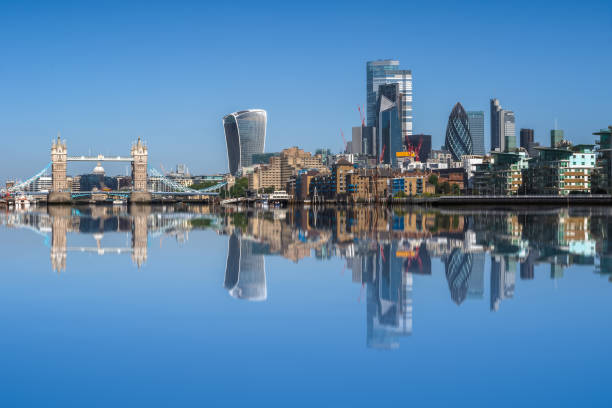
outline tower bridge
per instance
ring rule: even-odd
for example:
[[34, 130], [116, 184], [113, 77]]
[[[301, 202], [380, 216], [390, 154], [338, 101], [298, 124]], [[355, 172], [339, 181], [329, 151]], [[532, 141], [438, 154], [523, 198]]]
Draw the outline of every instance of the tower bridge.
[[[69, 155], [65, 140], [61, 140], [59, 132], [57, 138], [51, 145], [51, 162], [39, 172], [25, 181], [17, 184], [5, 190], [0, 190], [1, 196], [18, 194], [24, 192], [27, 187], [36, 181], [50, 170], [52, 179], [51, 187], [46, 199], [50, 203], [69, 203], [73, 200], [85, 197], [101, 197], [110, 198], [114, 197], [127, 198], [131, 202], [141, 203], [150, 202], [154, 196], [189, 197], [205, 197], [216, 196], [220, 190], [226, 186], [228, 182], [222, 181], [210, 187], [200, 190], [192, 189], [174, 181], [155, 169], [148, 166], [148, 147], [140, 138], [132, 144], [129, 156], [81, 155]], [[67, 169], [68, 162], [123, 162], [131, 164], [132, 189], [128, 191], [83, 191], [73, 192], [68, 184]], [[151, 183], [156, 186], [162, 185], [169, 191], [155, 191], [149, 188], [149, 178], [155, 178], [156, 183]]]

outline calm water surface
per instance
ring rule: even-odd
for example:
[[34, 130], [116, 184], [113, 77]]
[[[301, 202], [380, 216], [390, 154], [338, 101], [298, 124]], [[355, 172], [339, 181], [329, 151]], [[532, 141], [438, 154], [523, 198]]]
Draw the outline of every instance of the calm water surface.
[[0, 337], [0, 387], [2, 406], [132, 406], [453, 406], [611, 406], [612, 274], [612, 210], [579, 208], [520, 211], [453, 211], [358, 209], [353, 210], [313, 209], [261, 211], [213, 210], [207, 207], [65, 208], [12, 211], [0, 214], [0, 314], [3, 331]]

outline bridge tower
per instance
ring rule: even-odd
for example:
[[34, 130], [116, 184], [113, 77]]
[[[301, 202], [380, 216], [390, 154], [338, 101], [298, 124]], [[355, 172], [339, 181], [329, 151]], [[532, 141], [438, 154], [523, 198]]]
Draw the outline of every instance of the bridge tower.
[[139, 136], [137, 143], [133, 144], [131, 149], [132, 163], [132, 182], [133, 184], [131, 198], [131, 202], [145, 202], [150, 201], [151, 197], [147, 190], [147, 179], [148, 157], [148, 150], [147, 146], [143, 144]]
[[139, 136], [137, 143], [132, 145], [131, 152], [132, 160], [133, 158], [132, 167], [133, 191], [140, 191], [142, 192], [147, 191], [147, 171], [148, 153], [148, 149], [146, 145], [144, 145]]
[[52, 188], [47, 201], [51, 203], [56, 202], [70, 202], [70, 193], [68, 187], [66, 172], [67, 172], [67, 150], [65, 141], [62, 142], [60, 136], [59, 131], [58, 133], [57, 140], [52, 145], [51, 149], [52, 171]]
[[52, 191], [60, 192], [68, 190], [66, 173], [67, 171], [67, 151], [65, 142], [61, 141], [59, 132], [58, 131], [57, 139], [52, 145], [51, 149], [52, 169]]

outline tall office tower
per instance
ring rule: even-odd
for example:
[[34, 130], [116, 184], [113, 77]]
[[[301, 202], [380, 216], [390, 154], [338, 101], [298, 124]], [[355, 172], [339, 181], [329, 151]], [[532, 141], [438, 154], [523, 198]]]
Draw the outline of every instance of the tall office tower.
[[557, 147], [564, 137], [564, 131], [559, 129], [555, 129], [550, 131], [550, 132], [551, 147], [553, 148]]
[[498, 151], [507, 152], [516, 149], [515, 117], [514, 112], [502, 109], [498, 99], [490, 99], [491, 121], [491, 151], [500, 150]]
[[378, 150], [377, 154], [382, 156], [384, 163], [396, 166], [397, 162], [396, 153], [403, 150], [403, 140], [401, 128], [401, 117], [400, 108], [402, 104], [402, 96], [399, 83], [379, 85], [377, 108], [378, 115], [376, 128], [377, 132], [377, 144]]
[[485, 155], [484, 130], [484, 111], [467, 111], [468, 120], [469, 124], [469, 128], [470, 134], [472, 138], [473, 154], [480, 155]]
[[530, 146], [530, 144], [534, 143], [534, 130], [532, 129], [523, 128], [521, 129], [520, 130], [520, 147], [524, 148], [528, 150], [529, 150]]
[[431, 153], [432, 143], [432, 136], [424, 134], [418, 134], [416, 135], [407, 136], [405, 140], [406, 145], [411, 147], [417, 151], [417, 160], [424, 163], [428, 160]]
[[468, 117], [462, 105], [458, 102], [453, 108], [449, 117], [446, 133], [445, 144], [446, 149], [450, 151], [455, 161], [460, 161], [463, 155], [469, 155], [473, 154], [473, 149], [472, 138], [470, 134]]
[[498, 99], [490, 99], [490, 147], [491, 151], [499, 150], [500, 151], [504, 151], [504, 142], [501, 130], [500, 120], [501, 106]]
[[264, 150], [266, 133], [267, 114], [265, 110], [254, 109], [235, 112], [227, 115], [223, 119], [228, 155], [229, 170], [232, 175], [240, 174], [243, 167], [247, 167], [252, 165], [252, 158], [253, 154], [262, 154]]
[[365, 126], [352, 127], [352, 154], [362, 154], [372, 156], [376, 155], [376, 134], [375, 127]]
[[380, 60], [376, 61], [369, 61], [366, 65], [366, 73], [367, 79], [366, 83], [367, 107], [367, 126], [376, 126], [378, 112], [377, 107], [378, 97], [378, 93], [380, 85], [391, 84], [397, 83], [402, 97], [401, 99], [402, 103], [399, 107], [401, 121], [401, 131], [403, 136], [407, 136], [412, 134], [413, 123], [412, 106], [413, 99], [412, 90], [412, 74], [410, 70], [405, 70], [399, 69], [399, 61], [395, 60]]
[[514, 112], [510, 111], [502, 110], [502, 117], [504, 141], [504, 151], [508, 152], [516, 149], [516, 140], [515, 117]]

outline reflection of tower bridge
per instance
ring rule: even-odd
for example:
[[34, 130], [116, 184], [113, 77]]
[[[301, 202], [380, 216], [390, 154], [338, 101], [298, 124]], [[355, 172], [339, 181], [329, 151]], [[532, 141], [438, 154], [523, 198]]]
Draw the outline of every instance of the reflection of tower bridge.
[[[220, 190], [225, 187], [227, 183], [223, 181], [202, 190], [192, 189], [172, 180], [153, 168], [148, 168], [148, 148], [140, 139], [131, 146], [130, 156], [105, 156], [100, 154], [93, 156], [68, 156], [66, 144], [58, 135], [57, 140], [53, 142], [51, 149], [51, 162], [40, 171], [28, 179], [2, 191], [2, 193], [11, 195], [24, 192], [26, 188], [34, 183], [50, 170], [52, 176], [51, 189], [48, 193], [48, 202], [69, 202], [73, 199], [84, 197], [115, 197], [128, 198], [133, 202], [150, 202], [153, 196], [196, 196], [200, 197], [217, 195]], [[128, 191], [86, 191], [72, 192], [68, 183], [67, 172], [67, 162], [109, 162], [130, 163], [132, 172], [132, 189]], [[149, 188], [149, 179], [155, 180], [154, 186], [164, 186], [164, 191], [154, 191]]]
[[[111, 254], [131, 254], [133, 262], [140, 267], [147, 260], [149, 236], [153, 238], [166, 234], [189, 230], [193, 228], [192, 220], [206, 220], [205, 225], [214, 228], [218, 228], [220, 224], [220, 217], [208, 214], [166, 213], [162, 214], [150, 214], [150, 207], [140, 207], [131, 214], [100, 214], [96, 216], [91, 216], [77, 212], [68, 207], [49, 207], [49, 213], [35, 212], [16, 212], [0, 214], [0, 225], [9, 228], [21, 228], [30, 230], [44, 237], [46, 246], [50, 246], [51, 262], [54, 270], [59, 272], [66, 269], [67, 252], [93, 253], [101, 256]], [[105, 233], [115, 233], [123, 232], [131, 235], [131, 246], [119, 247], [102, 247], [102, 239]], [[67, 233], [91, 234], [96, 241], [96, 246], [67, 246]]]

